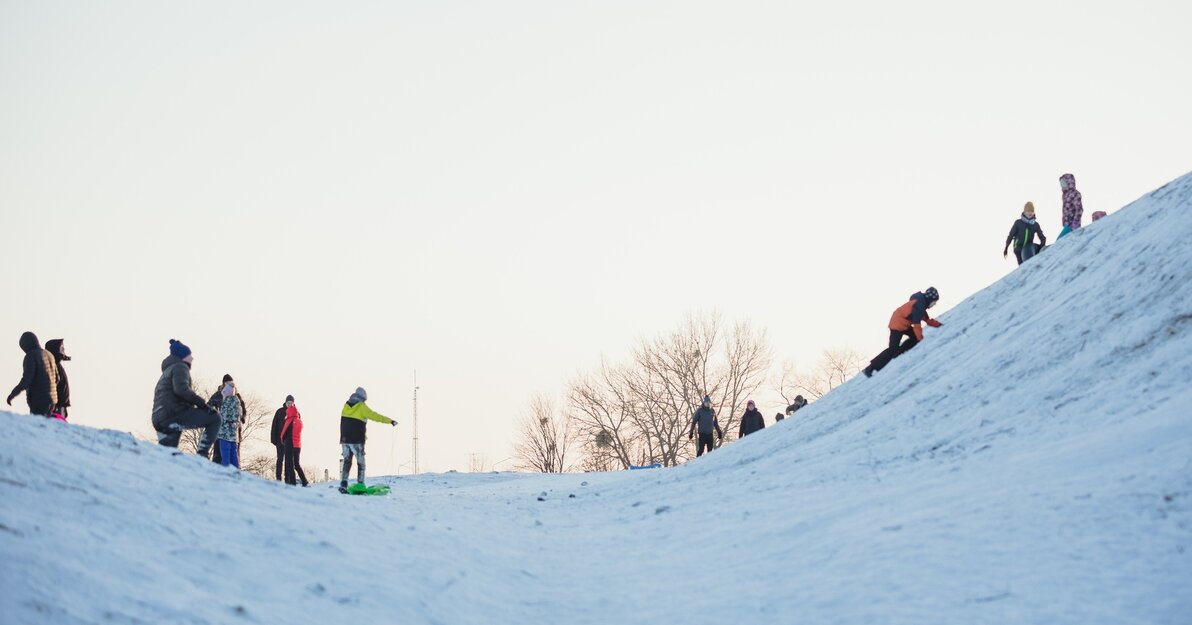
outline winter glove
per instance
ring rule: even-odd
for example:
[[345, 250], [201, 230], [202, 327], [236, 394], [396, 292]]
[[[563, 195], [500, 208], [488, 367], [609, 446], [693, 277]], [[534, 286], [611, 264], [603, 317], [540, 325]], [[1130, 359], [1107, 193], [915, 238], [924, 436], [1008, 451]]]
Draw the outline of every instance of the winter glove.
[[13, 400], [16, 396], [16, 394], [10, 394], [7, 398], [7, 405], [11, 406]]
[[[689, 431], [689, 440], [693, 440], [694, 436], [694, 431]], [[11, 401], [10, 402], [11, 404]]]
[[390, 425], [395, 427], [397, 424], [397, 422], [396, 421], [392, 421], [391, 420]]
[[936, 320], [932, 319], [927, 319], [925, 322], [930, 326], [934, 328], [939, 328], [942, 324], [942, 323]]

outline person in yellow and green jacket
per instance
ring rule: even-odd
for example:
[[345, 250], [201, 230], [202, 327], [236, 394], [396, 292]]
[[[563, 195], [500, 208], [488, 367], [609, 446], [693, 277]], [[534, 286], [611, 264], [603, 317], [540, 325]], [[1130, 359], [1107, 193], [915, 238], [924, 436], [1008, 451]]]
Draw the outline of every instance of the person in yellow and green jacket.
[[396, 426], [397, 422], [374, 411], [366, 405], [367, 395], [365, 389], [358, 387], [347, 401], [341, 413], [341, 435], [340, 439], [342, 454], [340, 492], [347, 493], [347, 481], [353, 457], [357, 460], [357, 483], [364, 484], [365, 479], [365, 456], [366, 424], [368, 419]]

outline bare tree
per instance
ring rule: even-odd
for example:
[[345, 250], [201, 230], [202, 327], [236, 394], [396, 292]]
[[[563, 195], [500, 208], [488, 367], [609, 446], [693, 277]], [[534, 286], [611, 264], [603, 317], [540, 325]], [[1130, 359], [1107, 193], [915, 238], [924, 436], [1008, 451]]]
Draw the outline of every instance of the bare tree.
[[788, 403], [792, 403], [795, 396], [801, 394], [807, 395], [814, 399], [821, 398], [833, 389], [855, 376], [867, 364], [861, 355], [849, 348], [839, 348], [824, 351], [815, 367], [808, 372], [801, 372], [789, 361], [785, 363], [779, 378], [774, 382], [775, 389]]
[[569, 420], [556, 410], [555, 402], [549, 397], [544, 395], [536, 395], [529, 400], [529, 412], [523, 416], [520, 426], [520, 437], [515, 446], [514, 455], [518, 462], [518, 467], [524, 470], [545, 473], [562, 473], [570, 468], [567, 463], [572, 442], [572, 433]]
[[603, 362], [598, 372], [582, 377], [572, 384], [568, 397], [585, 458], [581, 466], [588, 468], [606, 467], [614, 458], [622, 469], [634, 464], [660, 464], [671, 467], [692, 457], [693, 448], [686, 438], [693, 414], [705, 394], [712, 396], [722, 428], [731, 431], [739, 410], [765, 380], [772, 361], [766, 332], [753, 329], [748, 323], [736, 323], [727, 333], [720, 315], [689, 316], [677, 329], [652, 340], [642, 340], [633, 351], [628, 365], [613, 367]]

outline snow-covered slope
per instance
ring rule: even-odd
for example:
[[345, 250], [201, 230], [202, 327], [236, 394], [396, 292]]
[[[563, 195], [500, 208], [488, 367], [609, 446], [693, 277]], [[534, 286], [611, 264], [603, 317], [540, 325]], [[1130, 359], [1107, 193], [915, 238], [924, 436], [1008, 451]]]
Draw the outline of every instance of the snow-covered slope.
[[297, 490], [246, 476], [118, 434], [0, 413], [0, 623], [915, 623], [1191, 623], [1192, 607], [1192, 176], [1186, 176], [1062, 240], [1030, 263], [954, 308], [922, 344], [871, 379], [857, 378], [790, 420], [672, 470], [557, 476], [502, 474], [385, 478], [395, 489], [389, 498], [344, 497], [325, 487]]

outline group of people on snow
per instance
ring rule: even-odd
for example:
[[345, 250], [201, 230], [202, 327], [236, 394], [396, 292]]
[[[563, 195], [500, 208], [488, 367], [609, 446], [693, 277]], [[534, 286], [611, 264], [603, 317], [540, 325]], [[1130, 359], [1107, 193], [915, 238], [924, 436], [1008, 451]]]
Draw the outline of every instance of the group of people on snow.
[[[222, 465], [239, 468], [239, 433], [245, 418], [244, 402], [231, 375], [225, 375], [219, 391], [209, 400], [205, 400], [194, 391], [190, 371], [194, 358], [190, 348], [180, 341], [170, 339], [170, 353], [162, 363], [162, 374], [155, 388], [152, 421], [160, 444], [177, 448], [183, 430], [202, 429], [197, 454], [206, 455], [213, 446], [218, 446]], [[340, 489], [346, 491], [349, 472], [354, 458], [357, 466], [357, 481], [363, 485], [365, 478], [365, 438], [366, 422], [370, 420], [396, 425], [395, 421], [372, 410], [366, 405], [367, 395], [365, 389], [358, 387], [347, 400], [341, 412], [340, 439], [342, 455]], [[303, 422], [293, 396], [288, 394], [284, 403], [275, 413], [271, 427], [270, 441], [276, 448], [275, 478], [288, 484], [308, 486], [309, 482], [301, 466], [301, 455]]]
[[54, 339], [47, 342], [44, 349], [35, 333], [27, 331], [22, 334], [19, 340], [19, 346], [25, 354], [22, 365], [22, 377], [7, 398], [7, 405], [11, 406], [13, 401], [23, 392], [26, 396], [27, 405], [31, 414], [63, 420], [67, 420], [70, 403], [70, 390], [68, 380], [63, 363], [72, 359], [65, 353], [64, 339]]
[[[246, 406], [230, 373], [224, 376], [219, 389], [206, 401], [194, 389], [190, 371], [194, 359], [190, 347], [172, 338], [154, 392], [151, 421], [161, 446], [178, 447], [184, 430], [201, 429], [196, 452], [224, 466], [240, 467], [240, 443], [247, 414]], [[43, 348], [33, 332], [24, 332], [18, 343], [25, 353], [22, 377], [7, 398], [8, 405], [23, 392], [32, 414], [66, 420], [70, 403], [70, 389], [63, 363], [72, 360], [65, 352], [64, 339], [49, 340]], [[893, 312], [888, 327], [890, 333], [887, 347], [861, 371], [868, 378], [924, 339], [922, 324], [937, 328], [943, 325], [927, 312], [940, 300], [937, 288], [930, 288], [914, 293]], [[368, 408], [366, 391], [359, 386], [348, 398], [341, 411], [340, 432], [341, 457], [340, 490], [346, 492], [352, 461], [357, 463], [357, 483], [365, 483], [365, 433], [368, 420], [395, 425], [395, 421]], [[273, 417], [270, 439], [276, 450], [275, 479], [293, 485], [310, 485], [300, 464], [303, 422], [292, 395], [288, 395]], [[1020, 265], [1038, 254], [1046, 245], [1046, 238], [1036, 219], [1035, 205], [1028, 201], [1006, 238], [1002, 256], [1007, 257], [1011, 246]], [[724, 439], [710, 396], [705, 395], [692, 417], [688, 437], [694, 441], [698, 430], [697, 458]], [[1062, 195], [1062, 226], [1059, 239], [1081, 227], [1083, 204], [1073, 175], [1068, 172], [1059, 178]], [[748, 400], [737, 434], [741, 438], [765, 428], [765, 421], [753, 400]], [[775, 416], [776, 423], [808, 404], [800, 394], [784, 412]], [[1106, 215], [1098, 210], [1091, 215], [1094, 222]]]
[[[1007, 257], [1011, 244], [1019, 266], [1036, 255], [1046, 246], [1046, 237], [1037, 221], [1033, 202], [1027, 201], [1024, 206], [1022, 213], [1015, 221], [1006, 239], [1002, 257]], [[1076, 188], [1074, 174], [1066, 173], [1059, 178], [1062, 195], [1062, 207], [1061, 218], [1062, 228], [1058, 239], [1081, 227], [1083, 211], [1082, 196]], [[1094, 222], [1107, 215], [1104, 211], [1095, 211], [1091, 217]]]
[[[723, 431], [720, 427], [710, 394], [705, 395], [699, 407], [694, 411], [689, 430], [689, 440], [695, 440], [697, 429], [699, 434], [696, 453], [698, 458], [706, 451], [710, 451], [716, 447], [716, 442], [723, 442]], [[738, 439], [765, 428], [765, 420], [752, 399], [747, 401], [746, 409], [742, 415], [738, 433]], [[775, 422], [780, 421], [807, 405], [806, 399], [801, 395], [797, 395], [792, 404], [787, 407], [785, 413], [779, 412], [775, 417]]]

